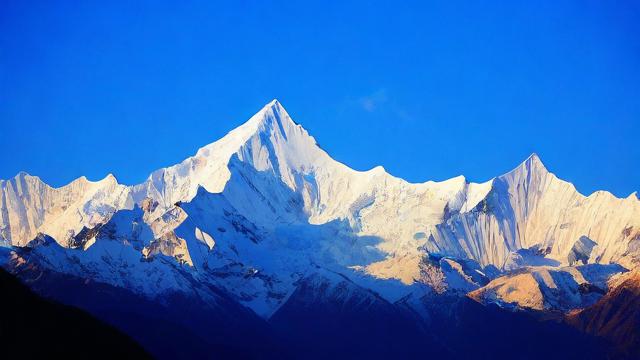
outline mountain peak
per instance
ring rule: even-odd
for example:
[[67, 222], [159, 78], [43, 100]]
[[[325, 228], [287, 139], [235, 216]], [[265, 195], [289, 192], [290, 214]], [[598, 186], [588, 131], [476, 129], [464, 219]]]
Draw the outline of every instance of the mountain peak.
[[282, 105], [277, 99], [274, 99], [265, 105], [246, 122], [233, 130], [228, 135], [228, 137], [239, 140], [234, 142], [243, 143], [247, 139], [254, 134], [266, 128], [269, 128], [271, 124], [277, 124], [283, 130], [283, 124], [290, 125], [296, 125]]
[[196, 156], [209, 156], [212, 150], [216, 148], [216, 152], [225, 154], [224, 157], [228, 157], [254, 135], [264, 129], [270, 124], [274, 122], [281, 122], [281, 118], [290, 119], [289, 115], [277, 99], [273, 99], [247, 120], [246, 122], [232, 130], [224, 137], [199, 149]]
[[280, 102], [276, 98], [263, 107], [254, 117], [261, 118], [262, 122], [270, 120], [283, 121], [289, 121], [295, 124], [285, 109]]
[[509, 173], [516, 172], [521, 172], [523, 171], [529, 173], [539, 172], [540, 173], [548, 173], [548, 170], [541, 160], [537, 153], [534, 152], [528, 157], [517, 167]]
[[195, 155], [178, 164], [158, 170], [148, 177], [146, 182], [136, 186], [134, 198], [139, 199], [149, 196], [168, 207], [178, 201], [188, 201], [196, 195], [197, 186], [201, 186], [211, 193], [221, 193], [230, 177], [229, 162], [235, 155], [238, 159], [251, 165], [259, 171], [272, 170], [284, 177], [283, 181], [293, 187], [295, 180], [294, 174], [316, 162], [324, 154], [317, 146], [314, 139], [301, 126], [294, 122], [278, 100], [273, 99], [241, 125], [232, 130], [220, 139], [199, 149]]
[[35, 177], [24, 171], [19, 171], [14, 177], [14, 179], [20, 179], [28, 177]]
[[530, 167], [542, 168], [546, 169], [540, 158], [537, 153], [533, 152], [524, 162], [526, 164]]
[[279, 171], [285, 171], [284, 167], [289, 167], [297, 169], [310, 166], [323, 152], [318, 148], [314, 138], [300, 125], [293, 120], [278, 100], [274, 99], [266, 105], [247, 122], [240, 127], [245, 130], [237, 130], [245, 133], [242, 144], [240, 151], [243, 159], [249, 159], [252, 164], [256, 165], [259, 170], [263, 170], [267, 167], [281, 167]]
[[531, 180], [533, 176], [537, 177], [545, 176], [550, 173], [542, 162], [539, 157], [536, 153], [533, 153], [528, 157], [514, 169], [498, 177], [500, 178], [519, 179], [527, 181], [527, 182]]
[[26, 181], [28, 182], [33, 181], [37, 182], [41, 182], [41, 180], [38, 176], [32, 175], [24, 171], [19, 171], [13, 178], [9, 179], [9, 181], [20, 182]]
[[275, 107], [280, 106], [281, 108], [281, 105], [277, 98], [275, 98], [269, 102], [266, 106], [273, 107]]
[[286, 112], [286, 111], [282, 105], [277, 99], [273, 99], [268, 103], [263, 106], [253, 117], [260, 115], [263, 115], [271, 113], [282, 112], [282, 111]]

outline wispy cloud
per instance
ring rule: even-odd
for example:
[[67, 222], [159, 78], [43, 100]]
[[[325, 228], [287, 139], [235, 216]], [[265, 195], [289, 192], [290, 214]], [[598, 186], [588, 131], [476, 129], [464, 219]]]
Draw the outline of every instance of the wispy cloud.
[[[406, 122], [410, 122], [414, 121], [413, 111], [411, 111], [400, 105], [394, 99], [389, 97], [386, 88], [380, 88], [367, 95], [356, 98], [355, 103], [363, 110], [369, 113], [382, 112], [395, 120]], [[350, 105], [354, 105], [354, 100], [349, 100]]]
[[359, 98], [359, 102], [363, 109], [368, 112], [374, 112], [379, 106], [387, 101], [387, 97], [385, 89], [379, 89], [369, 95]]

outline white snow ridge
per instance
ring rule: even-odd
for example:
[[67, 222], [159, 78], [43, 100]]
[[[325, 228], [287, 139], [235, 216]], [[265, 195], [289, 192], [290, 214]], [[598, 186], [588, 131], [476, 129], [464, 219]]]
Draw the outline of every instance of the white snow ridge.
[[[61, 188], [52, 188], [36, 177], [21, 173], [11, 180], [0, 181], [0, 241], [5, 245], [5, 267], [15, 268], [29, 260], [21, 249], [29, 246], [31, 259], [39, 258], [39, 266], [50, 271], [125, 288], [147, 298], [158, 299], [168, 292], [179, 292], [220, 303], [218, 293], [194, 283], [214, 285], [263, 318], [269, 319], [302, 284], [332, 284], [350, 289], [363, 289], [391, 303], [429, 294], [466, 294], [472, 290], [474, 299], [528, 308], [569, 310], [595, 302], [593, 295], [574, 295], [582, 283], [605, 288], [608, 276], [637, 266], [640, 255], [640, 201], [633, 195], [622, 200], [605, 191], [586, 196], [547, 170], [535, 153], [512, 171], [483, 183], [471, 183], [461, 176], [444, 181], [413, 184], [388, 174], [381, 166], [360, 173], [331, 158], [301, 125], [296, 124], [276, 99], [222, 139], [205, 146], [183, 162], [153, 172], [144, 183], [133, 186], [120, 185], [112, 175], [96, 183], [80, 178]], [[568, 294], [566, 302], [558, 297], [558, 292]], [[356, 299], [375, 299], [370, 294]]]

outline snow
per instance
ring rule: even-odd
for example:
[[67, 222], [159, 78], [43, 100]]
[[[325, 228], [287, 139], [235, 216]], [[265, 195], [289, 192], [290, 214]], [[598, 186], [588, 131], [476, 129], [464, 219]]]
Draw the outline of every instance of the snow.
[[524, 268], [519, 271], [497, 278], [485, 286], [468, 294], [471, 298], [484, 303], [496, 303], [504, 307], [513, 307], [521, 309], [544, 310], [559, 310], [567, 312], [571, 310], [582, 308], [592, 305], [605, 293], [608, 287], [607, 281], [615, 275], [626, 271], [623, 267], [616, 265], [589, 264], [575, 267], [564, 267], [556, 268], [542, 266], [538, 267]]
[[[269, 317], [295, 289], [297, 282], [321, 270], [337, 274], [394, 302], [416, 291], [433, 288], [464, 293], [482, 287], [499, 272], [531, 267], [544, 269], [572, 264], [577, 253], [584, 264], [622, 263], [634, 267], [640, 257], [640, 247], [632, 247], [633, 239], [640, 238], [640, 201], [634, 194], [622, 200], [602, 191], [586, 197], [548, 171], [535, 153], [512, 171], [482, 183], [473, 183], [460, 176], [441, 182], [410, 183], [387, 173], [380, 165], [368, 171], [356, 171], [331, 158], [302, 126], [296, 123], [276, 99], [222, 139], [205, 146], [183, 162], [153, 172], [144, 183], [133, 186], [120, 185], [112, 174], [97, 183], [81, 178], [61, 188], [51, 188], [36, 177], [22, 173], [7, 181], [0, 181], [0, 238], [5, 245], [24, 246], [41, 232], [50, 236], [61, 246], [35, 251], [56, 271], [85, 276], [89, 273], [106, 282], [135, 289], [152, 297], [175, 288], [191, 292], [190, 278], [221, 287], [262, 316]], [[547, 297], [539, 286], [564, 288], [546, 280], [550, 270], [540, 270], [501, 279], [483, 292], [506, 302], [524, 302], [532, 308], [544, 307]], [[81, 240], [82, 248], [68, 249], [84, 229], [96, 229], [98, 235]], [[575, 243], [585, 237], [598, 244], [587, 251]], [[583, 280], [567, 266], [560, 276]], [[437, 254], [438, 260], [426, 267], [425, 259]], [[584, 301], [573, 297], [572, 304]]]
[[210, 235], [196, 227], [195, 232], [195, 238], [206, 244], [209, 248], [209, 250], [212, 250], [215, 245], [215, 241], [214, 240]]
[[82, 177], [65, 186], [58, 188], [53, 188], [47, 185], [37, 177], [21, 173], [9, 181], [0, 181], [0, 236], [14, 245], [24, 245], [39, 233], [45, 233], [55, 238], [59, 243], [66, 245], [68, 240], [85, 226], [92, 227], [107, 220], [117, 209], [130, 208], [134, 204], [129, 196], [129, 188], [118, 184], [113, 176], [108, 176], [101, 181], [91, 182]]

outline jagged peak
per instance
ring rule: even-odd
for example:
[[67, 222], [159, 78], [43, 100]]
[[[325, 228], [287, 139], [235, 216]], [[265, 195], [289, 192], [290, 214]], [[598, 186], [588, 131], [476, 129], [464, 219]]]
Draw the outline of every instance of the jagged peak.
[[517, 167], [499, 177], [512, 176], [522, 174], [531, 174], [535, 173], [540, 174], [546, 174], [550, 173], [549, 171], [543, 163], [538, 155], [534, 152], [529, 156], [521, 163]]
[[278, 99], [274, 98], [274, 99], [264, 106], [264, 108], [268, 108], [280, 110], [285, 110], [281, 103], [280, 103]]
[[537, 153], [533, 152], [521, 165], [524, 166], [530, 170], [542, 170], [546, 172], [548, 172], [548, 171], [546, 167], [541, 160]]
[[9, 179], [5, 180], [0, 179], [0, 184], [7, 183], [15, 183], [13, 184], [25, 182], [26, 183], [40, 183], [44, 184], [44, 183], [38, 176], [32, 175], [24, 171], [20, 171], [13, 177]]
[[24, 171], [20, 171], [12, 178], [16, 180], [27, 179], [35, 179], [40, 180], [40, 178], [38, 176], [32, 175]]
[[[539, 176], [544, 176], [549, 175], [556, 180], [567, 184], [572, 187], [576, 191], [578, 191], [573, 183], [559, 178], [548, 170], [541, 160], [539, 156], [534, 152], [517, 167], [504, 175], [497, 177], [502, 179], [511, 177], [512, 178], [529, 179], [534, 175]], [[597, 190], [588, 195], [579, 192], [577, 193], [586, 198], [601, 196], [606, 196], [615, 199], [624, 199], [616, 196], [610, 192], [605, 190]], [[638, 199], [636, 193], [634, 192], [625, 199]]]
[[293, 173], [315, 162], [323, 153], [311, 135], [301, 126], [294, 122], [278, 100], [274, 99], [264, 106], [244, 123], [229, 132], [221, 138], [199, 149], [196, 154], [177, 164], [154, 171], [143, 184], [135, 185], [134, 192], [137, 199], [144, 193], [157, 191], [157, 195], [164, 197], [166, 178], [174, 185], [178, 183], [185, 185], [182, 190], [169, 193], [170, 200], [164, 206], [169, 206], [176, 200], [187, 200], [196, 195], [196, 186], [203, 185], [209, 192], [216, 193], [222, 191], [230, 176], [227, 166], [236, 153], [241, 160], [252, 164], [261, 170], [271, 168], [287, 178], [288, 183], [293, 183]]
[[39, 184], [53, 190], [61, 190], [76, 185], [84, 186], [93, 185], [118, 184], [117, 180], [114, 175], [110, 173], [100, 180], [94, 181], [89, 180], [86, 176], [83, 175], [63, 185], [59, 186], [52, 186], [48, 184], [44, 181], [38, 176], [32, 175], [24, 171], [21, 171], [8, 181], [13, 182], [24, 182], [32, 184]]
[[268, 127], [269, 125], [273, 125], [277, 124], [280, 128], [280, 130], [284, 132], [286, 127], [290, 127], [298, 125], [290, 116], [286, 110], [278, 100], [274, 99], [269, 103], [262, 108], [255, 116], [257, 119], [259, 125], [263, 125], [263, 127]]
[[215, 148], [226, 148], [223, 152], [231, 154], [235, 151], [253, 136], [262, 131], [273, 128], [279, 129], [280, 131], [285, 132], [285, 128], [289, 128], [295, 126], [300, 126], [292, 120], [288, 113], [277, 99], [275, 99], [268, 103], [252, 116], [246, 122], [230, 131], [222, 138], [199, 149], [196, 156], [208, 156], [211, 150]]
[[254, 127], [259, 126], [264, 124], [268, 124], [274, 121], [279, 121], [284, 122], [289, 121], [293, 124], [295, 124], [284, 107], [282, 105], [277, 99], [275, 99], [265, 105], [246, 122], [239, 127], [241, 128], [246, 126], [249, 127]]

